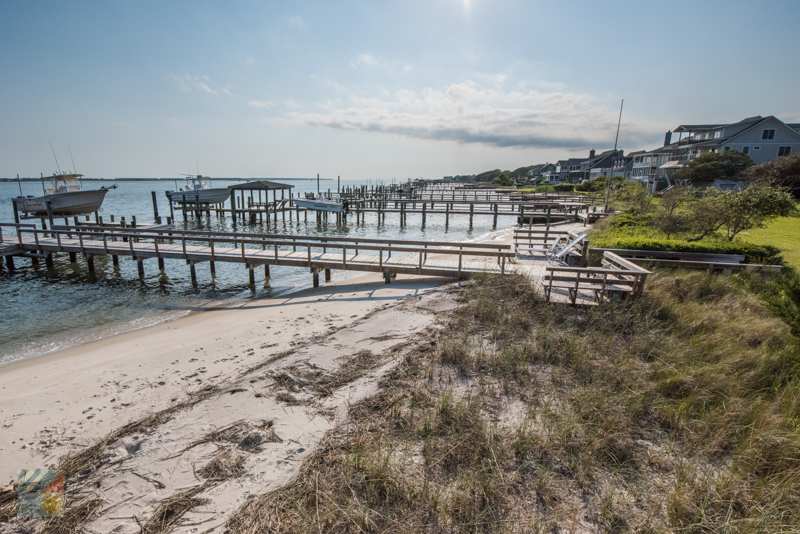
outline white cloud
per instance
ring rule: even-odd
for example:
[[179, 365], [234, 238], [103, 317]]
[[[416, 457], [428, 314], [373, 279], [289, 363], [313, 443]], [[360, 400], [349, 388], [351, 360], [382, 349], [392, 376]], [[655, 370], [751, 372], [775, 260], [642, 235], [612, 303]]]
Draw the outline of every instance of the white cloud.
[[274, 102], [268, 101], [251, 100], [248, 102], [248, 106], [259, 109], [267, 109], [274, 106]]
[[173, 81], [184, 91], [189, 92], [197, 91], [209, 94], [218, 95], [217, 91], [211, 88], [209, 84], [210, 80], [208, 76], [193, 76], [185, 72], [182, 76], [172, 74]]
[[381, 62], [370, 53], [368, 53], [358, 55], [357, 63], [363, 65], [370, 67], [376, 66]]
[[254, 59], [249, 57], [245, 61], [246, 65], [251, 66], [255, 63]]
[[[505, 78], [487, 77], [488, 85], [481, 85], [472, 81], [453, 84], [444, 89], [426, 88], [420, 91], [402, 90], [388, 96], [350, 96], [346, 104], [332, 105], [330, 100], [319, 101], [316, 112], [288, 112], [285, 117], [295, 122], [338, 129], [386, 133], [415, 138], [453, 141], [461, 143], [480, 143], [503, 147], [580, 148], [599, 148], [613, 146], [617, 115], [616, 110], [600, 105], [591, 94], [565, 91], [505, 90], [497, 86], [506, 82]], [[629, 117], [623, 123], [622, 140], [637, 147], [655, 141], [657, 128], [647, 128]]]

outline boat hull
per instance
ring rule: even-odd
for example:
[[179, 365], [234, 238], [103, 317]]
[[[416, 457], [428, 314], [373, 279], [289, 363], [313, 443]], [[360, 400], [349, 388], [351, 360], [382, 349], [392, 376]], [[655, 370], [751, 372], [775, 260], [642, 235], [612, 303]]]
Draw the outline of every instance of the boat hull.
[[170, 201], [178, 204], [215, 204], [225, 202], [230, 196], [230, 191], [226, 188], [216, 188], [212, 189], [203, 189], [195, 191], [167, 191], [166, 194]]
[[53, 215], [62, 216], [82, 215], [95, 212], [99, 210], [109, 189], [102, 188], [97, 190], [56, 193], [39, 197], [18, 197], [13, 200], [19, 210], [30, 215], [40, 216], [48, 214], [47, 204], [49, 200]]
[[332, 212], [337, 213], [341, 213], [343, 210], [343, 205], [340, 203], [318, 200], [294, 199], [293, 202], [297, 206], [303, 207], [311, 210]]

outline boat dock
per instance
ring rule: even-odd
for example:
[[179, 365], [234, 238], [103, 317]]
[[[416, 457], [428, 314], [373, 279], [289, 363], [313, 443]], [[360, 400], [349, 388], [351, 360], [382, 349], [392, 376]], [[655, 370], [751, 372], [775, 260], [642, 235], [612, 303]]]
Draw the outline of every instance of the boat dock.
[[[79, 254], [85, 258], [90, 272], [94, 272], [94, 256], [112, 256], [113, 265], [118, 265], [119, 257], [127, 257], [137, 262], [139, 275], [144, 276], [144, 260], [156, 259], [160, 270], [166, 269], [165, 259], [180, 260], [189, 266], [192, 284], [196, 286], [196, 264], [207, 263], [213, 274], [216, 262], [239, 263], [248, 269], [251, 286], [255, 283], [255, 269], [263, 266], [268, 279], [270, 266], [276, 265], [306, 268], [310, 270], [315, 288], [319, 285], [319, 272], [324, 271], [326, 281], [330, 281], [330, 269], [383, 273], [386, 283], [398, 274], [437, 276], [466, 279], [479, 272], [510, 273], [508, 262], [516, 256], [510, 245], [456, 242], [373, 239], [292, 235], [252, 234], [174, 230], [166, 228], [126, 228], [72, 225], [40, 229], [28, 224], [0, 224], [0, 255], [5, 256], [9, 270], [14, 270], [14, 257], [29, 257], [36, 263], [43, 258], [49, 267], [53, 266], [52, 254], [67, 253], [73, 263]], [[3, 235], [2, 229], [11, 230], [12, 235]]]

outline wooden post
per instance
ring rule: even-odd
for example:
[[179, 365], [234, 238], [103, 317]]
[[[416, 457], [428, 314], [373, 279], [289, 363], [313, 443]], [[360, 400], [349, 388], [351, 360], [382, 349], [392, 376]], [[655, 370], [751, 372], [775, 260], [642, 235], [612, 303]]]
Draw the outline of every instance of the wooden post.
[[385, 284], [390, 284], [391, 282], [391, 275], [389, 271], [385, 271], [384, 274]]
[[422, 226], [425, 226], [426, 222], [426, 204], [427, 203], [423, 202], [422, 209]]
[[319, 269], [315, 267], [311, 267], [311, 271], [313, 279], [313, 287], [319, 287]]
[[157, 201], [156, 193], [155, 191], [151, 191], [151, 195], [153, 207], [154, 219], [158, 224], [159, 222], [159, 217]]
[[69, 258], [71, 263], [76, 263], [77, 261], [77, 253], [73, 252], [69, 252]]
[[165, 267], [165, 263], [164, 258], [160, 257], [158, 259], [158, 267], [160, 271], [164, 271]]
[[254, 265], [252, 264], [248, 264], [247, 266], [249, 273], [249, 285], [252, 287], [256, 286], [255, 285]]
[[118, 255], [112, 255], [112, 262], [114, 267], [117, 268], [119, 267], [119, 259]]
[[230, 207], [231, 211], [232, 219], [235, 223], [236, 219], [236, 205], [235, 190], [231, 190], [230, 193]]
[[325, 269], [325, 281], [326, 283], [331, 282], [331, 269]]
[[268, 279], [270, 278], [270, 268], [269, 264], [264, 264], [264, 266], [265, 278]]
[[449, 219], [450, 203], [446, 203], [446, 220], [445, 222], [446, 226], [449, 226]]
[[494, 213], [493, 224], [493, 228], [496, 228], [497, 224], [498, 214], [498, 205], [496, 202], [494, 205]]
[[94, 256], [92, 255], [87, 255], [87, 261], [88, 271], [92, 273], [96, 272], [95, 271]]
[[197, 283], [195, 264], [193, 261], [189, 261], [190, 271], [191, 282], [193, 287], [196, 288], [198, 284]]
[[213, 278], [215, 275], [215, 261], [210, 261], [209, 264], [210, 268], [210, 272]]
[[143, 263], [143, 259], [139, 258], [137, 258], [137, 263], [138, 273], [140, 278], [144, 278], [145, 275]]
[[470, 203], [470, 214], [469, 221], [470, 229], [473, 225], [473, 221], [474, 207], [474, 203]]
[[51, 253], [47, 253], [45, 257], [45, 261], [47, 269], [52, 269], [54, 268], [54, 264], [53, 257]]
[[9, 271], [9, 272], [13, 272], [15, 269], [14, 261], [14, 257], [10, 255], [6, 256], [6, 264]]

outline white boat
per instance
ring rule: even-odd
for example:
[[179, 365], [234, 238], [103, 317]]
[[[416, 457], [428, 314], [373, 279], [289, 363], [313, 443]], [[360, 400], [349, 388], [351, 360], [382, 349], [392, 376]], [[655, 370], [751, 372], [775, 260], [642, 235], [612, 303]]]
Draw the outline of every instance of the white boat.
[[226, 188], [212, 188], [203, 175], [186, 175], [186, 183], [184, 187], [177, 191], [167, 191], [165, 192], [170, 201], [180, 204], [215, 204], [225, 202], [230, 196], [230, 191]]
[[315, 197], [313, 193], [306, 193], [306, 199], [294, 199], [293, 201], [295, 205], [312, 210], [339, 213], [349, 211], [347, 200], [341, 200], [338, 195], [334, 195], [329, 200], [321, 196]]
[[[44, 189], [44, 195], [36, 197], [35, 196], [19, 197], [13, 199], [17, 209], [30, 216], [42, 216], [48, 214], [48, 202], [53, 216], [71, 216], [92, 213], [99, 210], [108, 191], [117, 188], [116, 184], [109, 187], [104, 186], [96, 190], [84, 190], [79, 179], [85, 175], [73, 173], [62, 173], [51, 175], [52, 187]], [[42, 184], [45, 179], [42, 175]]]

